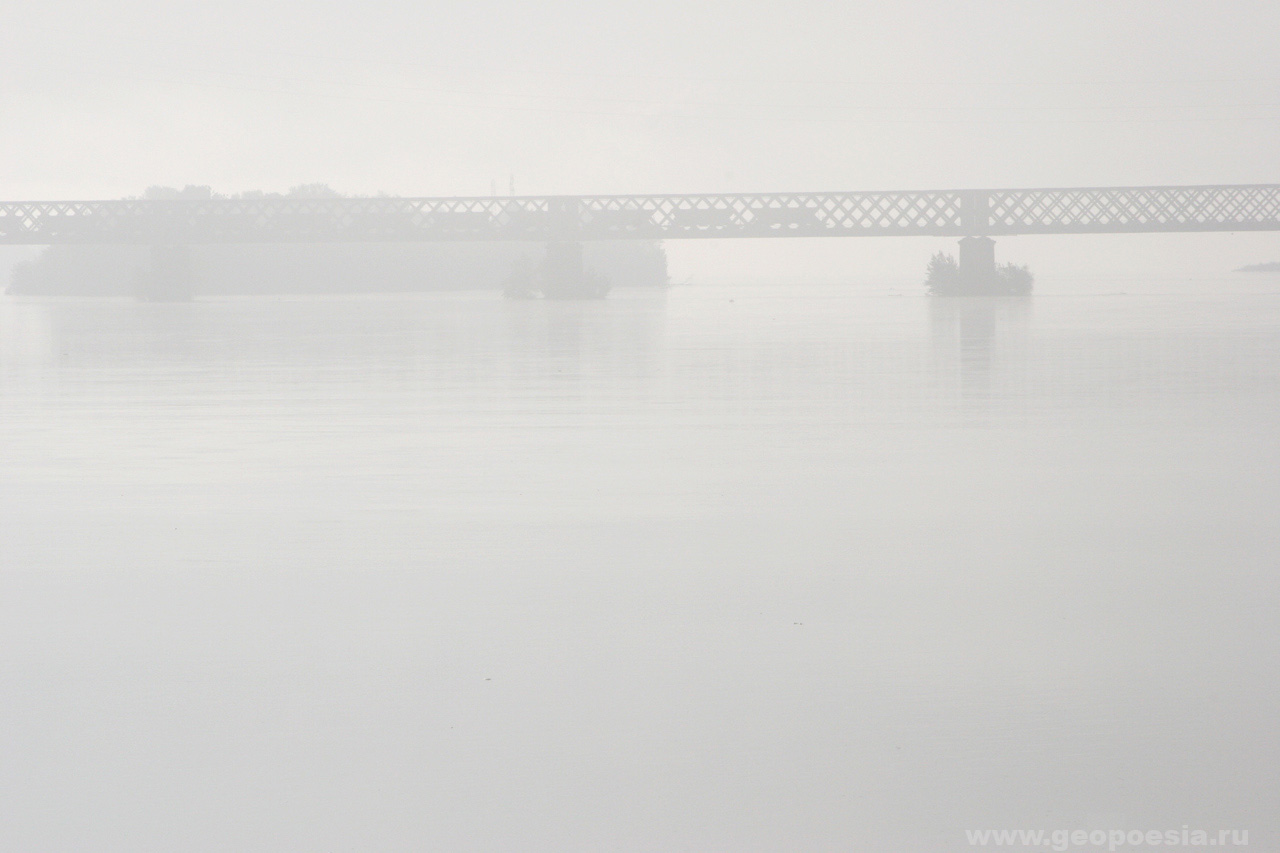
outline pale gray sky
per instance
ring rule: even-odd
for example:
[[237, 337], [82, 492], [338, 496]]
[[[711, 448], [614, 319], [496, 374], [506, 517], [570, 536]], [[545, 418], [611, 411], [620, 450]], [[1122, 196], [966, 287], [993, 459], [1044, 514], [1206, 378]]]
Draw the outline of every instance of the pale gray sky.
[[210, 184], [224, 192], [323, 181], [344, 192], [424, 195], [505, 192], [510, 175], [521, 193], [726, 191], [1275, 181], [1280, 125], [1280, 4], [1272, 2], [1082, 2], [700, 2], [520, 3], [292, 2], [285, 0], [191, 4], [135, 2], [49, 2], [12, 7], [0, 32], [0, 195], [10, 198], [119, 197], [153, 184]]

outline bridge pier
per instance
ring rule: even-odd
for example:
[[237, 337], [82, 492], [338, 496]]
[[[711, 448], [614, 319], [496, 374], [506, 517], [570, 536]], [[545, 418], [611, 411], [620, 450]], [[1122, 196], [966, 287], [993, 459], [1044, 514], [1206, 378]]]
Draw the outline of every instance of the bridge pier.
[[996, 279], [995, 248], [995, 241], [989, 237], [979, 236], [969, 236], [959, 240], [958, 266], [961, 282], [964, 287], [980, 290]]
[[995, 240], [985, 236], [966, 236], [959, 240], [959, 260], [939, 253], [931, 260], [926, 285], [933, 296], [973, 296], [1024, 295], [1031, 292], [1033, 279], [1029, 269], [1009, 264], [998, 266], [995, 261]]
[[586, 268], [583, 261], [583, 247], [580, 241], [562, 241], [548, 244], [544, 258], [538, 269], [538, 277], [542, 296], [547, 299], [567, 299], [604, 298], [609, 288], [608, 282], [602, 276]]
[[163, 302], [191, 301], [194, 294], [194, 277], [191, 246], [179, 243], [157, 243], [150, 246], [150, 263], [147, 269], [140, 271], [137, 294], [140, 301]]

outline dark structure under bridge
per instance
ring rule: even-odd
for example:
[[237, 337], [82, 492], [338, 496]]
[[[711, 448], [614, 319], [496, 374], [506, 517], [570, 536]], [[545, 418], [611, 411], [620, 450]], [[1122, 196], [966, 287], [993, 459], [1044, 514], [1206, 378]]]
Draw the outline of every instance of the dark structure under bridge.
[[980, 239], [961, 241], [961, 269], [993, 263], [990, 238], [1003, 235], [1253, 231], [1280, 230], [1280, 185], [1229, 185], [805, 193], [411, 198], [236, 199], [0, 202], [0, 243], [36, 245], [126, 243], [150, 245], [169, 258], [173, 247], [189, 244], [407, 241], [512, 240], [572, 243], [589, 240], [900, 236], [945, 236]]

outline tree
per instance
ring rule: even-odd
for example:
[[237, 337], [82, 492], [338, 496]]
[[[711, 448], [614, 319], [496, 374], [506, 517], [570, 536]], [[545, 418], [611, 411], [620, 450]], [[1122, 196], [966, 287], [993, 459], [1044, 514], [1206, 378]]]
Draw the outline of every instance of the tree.
[[954, 257], [939, 251], [931, 257], [928, 267], [926, 281], [926, 287], [931, 295], [951, 295], [957, 293], [960, 288], [960, 273], [958, 263]]

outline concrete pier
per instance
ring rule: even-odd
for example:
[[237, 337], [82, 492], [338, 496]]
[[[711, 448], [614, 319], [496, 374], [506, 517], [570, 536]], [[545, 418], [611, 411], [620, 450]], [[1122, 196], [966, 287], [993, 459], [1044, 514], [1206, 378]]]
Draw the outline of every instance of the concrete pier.
[[539, 266], [538, 275], [542, 297], [549, 299], [588, 299], [604, 297], [609, 288], [608, 282], [601, 276], [585, 268], [582, 243], [577, 241], [548, 243], [545, 257]]
[[958, 256], [959, 274], [962, 285], [978, 293], [990, 287], [997, 277], [995, 259], [995, 241], [988, 237], [971, 237], [960, 238]]
[[158, 243], [151, 246], [149, 268], [140, 271], [137, 295], [141, 301], [166, 302], [191, 301], [194, 295], [195, 286], [191, 246], [178, 243]]

